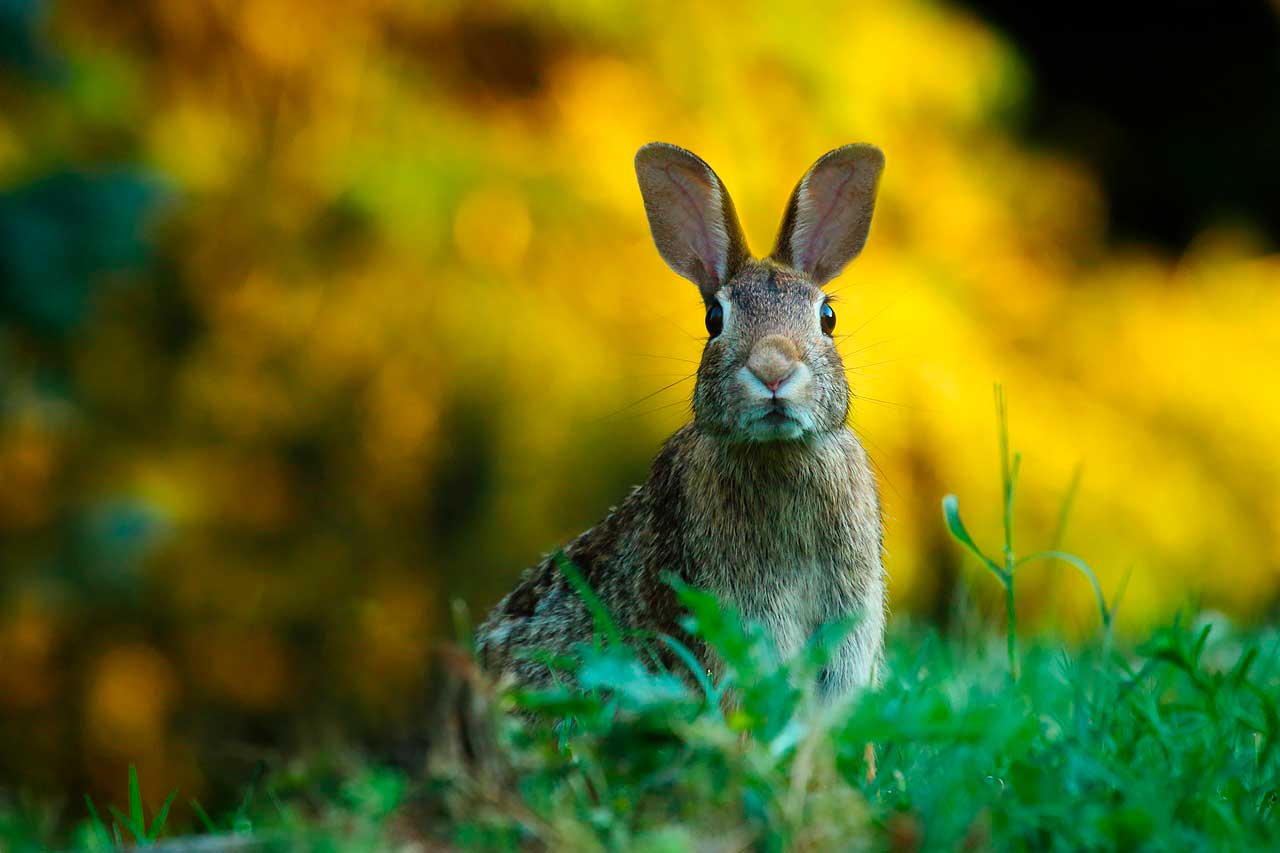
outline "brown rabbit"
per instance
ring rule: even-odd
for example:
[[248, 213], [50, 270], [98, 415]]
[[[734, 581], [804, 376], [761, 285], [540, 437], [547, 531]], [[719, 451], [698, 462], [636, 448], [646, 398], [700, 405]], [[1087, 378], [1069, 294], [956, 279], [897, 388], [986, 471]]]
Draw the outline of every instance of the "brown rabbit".
[[[822, 286], [840, 273], [866, 243], [884, 158], [879, 148], [862, 143], [838, 148], [815, 162], [792, 193], [772, 255], [760, 261], [750, 255], [729, 194], [715, 172], [695, 154], [670, 144], [652, 143], [640, 148], [634, 164], [657, 251], [674, 271], [696, 283], [705, 302], [708, 337], [698, 369], [691, 422], [679, 430], [662, 447], [647, 479], [601, 522], [572, 541], [564, 551], [623, 628], [682, 637], [679, 602], [663, 577], [668, 572], [715, 594], [769, 628], [784, 658], [798, 650], [819, 625], [857, 613], [861, 618], [822, 676], [821, 691], [833, 699], [876, 680], [885, 627], [885, 578], [882, 563], [882, 527], [876, 483], [866, 453], [846, 422], [851, 398], [843, 365], [832, 338], [836, 317]], [[564, 653], [593, 634], [593, 621], [580, 596], [550, 557], [526, 573], [518, 587], [499, 603], [477, 633], [482, 664], [494, 674], [529, 684], [544, 683], [550, 673], [530, 652]], [[694, 648], [710, 671], [717, 663], [703, 648]]]

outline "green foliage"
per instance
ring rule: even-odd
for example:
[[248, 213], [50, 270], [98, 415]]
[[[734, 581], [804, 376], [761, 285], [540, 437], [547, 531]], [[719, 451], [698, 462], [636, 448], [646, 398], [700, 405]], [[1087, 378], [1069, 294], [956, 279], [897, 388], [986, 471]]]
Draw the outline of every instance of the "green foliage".
[[1014, 583], [1016, 568], [1038, 560], [1064, 562], [1078, 569], [1087, 579], [1093, 588], [1105, 636], [1109, 639], [1114, 615], [1114, 605], [1109, 608], [1096, 575], [1086, 562], [1075, 555], [1059, 550], [1056, 545], [1061, 541], [1079, 485], [1080, 467], [1074, 473], [1059, 513], [1054, 548], [1019, 558], [1015, 554], [1013, 535], [1014, 498], [1021, 461], [1021, 453], [1010, 453], [1007, 406], [1003, 386], [996, 384], [995, 395], [999, 440], [1002, 490], [1002, 510], [1004, 537], [1001, 562], [990, 557], [976, 544], [960, 517], [958, 498], [954, 495], [945, 496], [942, 503], [945, 524], [951, 535], [993, 573], [1004, 589], [1007, 615], [1006, 644], [1010, 676], [1016, 680], [1019, 674], [1017, 647], [1016, 601]]
[[[820, 702], [813, 685], [831, 637], [817, 636], [797, 659], [780, 662], [763, 630], [700, 591], [678, 586], [692, 635], [710, 644], [725, 661], [721, 672], [698, 687], [684, 674], [653, 668], [645, 647], [603, 642], [581, 646], [571, 666], [580, 688], [561, 685], [510, 694], [500, 735], [513, 777], [504, 790], [483, 792], [465, 778], [436, 779], [429, 787], [397, 771], [358, 765], [339, 774], [282, 769], [251, 786], [236, 814], [215, 821], [203, 813], [192, 829], [245, 836], [292, 849], [387, 849], [408, 833], [494, 849], [538, 848], [695, 850], [715, 842], [766, 850], [910, 844], [932, 849], [962, 845], [1071, 849], [1109, 847], [1266, 849], [1280, 843], [1276, 806], [1279, 784], [1280, 632], [1239, 632], [1220, 618], [1176, 619], [1134, 649], [1107, 650], [1102, 642], [1071, 649], [1041, 640], [1027, 644], [1018, 681], [1009, 680], [998, 642], [985, 634], [944, 638], [930, 630], [901, 625], [889, 640], [886, 683], [840, 707]], [[131, 774], [128, 815], [112, 807], [110, 828], [90, 801], [77, 846], [95, 850], [156, 840], [165, 830], [168, 802], [146, 823], [136, 774]], [[17, 850], [38, 830], [0, 808], [0, 843]], [[443, 790], [451, 806], [443, 821], [422, 818], [408, 806]], [[864, 748], [875, 743], [879, 773], [868, 782]]]
[[[680, 588], [692, 634], [707, 641], [725, 660], [725, 672], [710, 691], [683, 689], [670, 673], [645, 668], [642, 653], [618, 646], [583, 647], [578, 670], [584, 691], [557, 687], [514, 695], [514, 707], [535, 722], [511, 725], [509, 744], [519, 771], [519, 807], [457, 814], [459, 837], [511, 849], [535, 840], [553, 846], [643, 847], [660, 826], [681, 826], [680, 849], [696, 849], [717, 839], [734, 838], [764, 850], [826, 844], [880, 843], [907, 835], [929, 849], [988, 841], [998, 847], [1080, 848], [1148, 843], [1152, 848], [1200, 846], [1260, 847], [1280, 841], [1274, 813], [1280, 770], [1275, 754], [1278, 635], [1241, 635], [1228, 626], [1175, 621], [1138, 648], [1120, 653], [1101, 642], [1073, 650], [1038, 641], [1029, 646], [1017, 682], [1008, 678], [984, 636], [944, 640], [929, 631], [907, 630], [891, 638], [887, 683], [843, 708], [823, 707], [810, 688], [821, 659], [821, 641], [791, 662], [779, 662], [762, 631], [699, 591]], [[864, 750], [868, 742], [878, 745], [879, 774], [867, 783]]]
[[107, 805], [108, 812], [115, 818], [109, 830], [91, 798], [86, 795], [85, 803], [89, 813], [89, 821], [84, 834], [85, 846], [91, 849], [107, 849], [124, 844], [127, 837], [131, 837], [131, 844], [138, 846], [149, 846], [155, 842], [168, 820], [170, 808], [178, 792], [174, 790], [170, 792], [148, 827], [136, 767], [130, 765], [128, 782], [129, 812], [125, 814], [113, 805]]

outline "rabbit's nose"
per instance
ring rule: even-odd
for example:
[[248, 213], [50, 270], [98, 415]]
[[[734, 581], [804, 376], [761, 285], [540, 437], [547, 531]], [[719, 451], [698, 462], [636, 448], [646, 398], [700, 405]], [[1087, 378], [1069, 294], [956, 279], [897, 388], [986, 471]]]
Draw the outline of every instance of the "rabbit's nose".
[[781, 335], [772, 335], [762, 339], [755, 344], [747, 363], [748, 370], [771, 392], [776, 392], [795, 370], [798, 362], [799, 352], [794, 342], [788, 337]]

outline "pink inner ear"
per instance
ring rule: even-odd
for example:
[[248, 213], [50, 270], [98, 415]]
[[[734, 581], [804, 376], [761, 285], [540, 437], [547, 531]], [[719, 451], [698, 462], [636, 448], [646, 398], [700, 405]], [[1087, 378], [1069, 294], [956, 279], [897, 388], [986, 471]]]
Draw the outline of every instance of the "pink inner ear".
[[[798, 253], [799, 269], [812, 272], [842, 228], [841, 214], [851, 210], [851, 205], [845, 204], [844, 194], [857, 173], [855, 167], [850, 164], [844, 167], [838, 180], [833, 183], [820, 178], [816, 172], [806, 179], [804, 188], [805, 204], [804, 218], [813, 222], [807, 227], [798, 228], [793, 239], [793, 255]], [[795, 242], [803, 240], [803, 247], [796, 246]]]
[[720, 203], [718, 190], [714, 184], [695, 173], [674, 163], [667, 163], [661, 167], [671, 186], [678, 205], [679, 228], [689, 242], [691, 250], [707, 271], [722, 279], [724, 274], [721, 259], [727, 252], [727, 237], [723, 236], [723, 228], [718, 235], [712, 217], [719, 215], [718, 207]]

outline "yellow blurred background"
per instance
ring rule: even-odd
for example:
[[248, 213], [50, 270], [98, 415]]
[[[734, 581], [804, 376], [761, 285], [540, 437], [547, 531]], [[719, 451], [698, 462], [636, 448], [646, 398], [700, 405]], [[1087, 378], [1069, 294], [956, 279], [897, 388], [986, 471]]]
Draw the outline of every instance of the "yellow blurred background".
[[[1119, 620], [1130, 631], [1193, 601], [1251, 620], [1275, 614], [1280, 589], [1280, 258], [1247, 223], [1209, 224], [1183, 252], [1107, 241], [1105, 190], [1086, 166], [1021, 141], [1006, 121], [1031, 94], [1026, 65], [1010, 43], [967, 11], [926, 0], [755, 5], [748, 14], [725, 3], [196, 0], [128, 4], [89, 0], [37, 9], [56, 55], [31, 60], [35, 71], [5, 79], [0, 124], [0, 189], [19, 190], [75, 163], [79, 181], [123, 181], [93, 211], [143, 245], [122, 261], [65, 270], [70, 296], [55, 297], [38, 264], [76, 248], [20, 229], [9, 250], [33, 252], [0, 320], [0, 777], [69, 792], [118, 791], [131, 761], [156, 790], [208, 796], [242, 744], [324, 737], [338, 718], [373, 727], [401, 712], [422, 678], [428, 638], [449, 633], [448, 601], [463, 598], [477, 620], [536, 558], [594, 522], [644, 474], [660, 442], [686, 419], [703, 319], [696, 288], [668, 271], [651, 245], [630, 161], [638, 145], [656, 138], [698, 151], [730, 187], [754, 251], [767, 253], [792, 184], [819, 154], [853, 140], [879, 144], [889, 161], [867, 251], [837, 282], [842, 347], [856, 395], [852, 419], [881, 470], [893, 611], [944, 620], [962, 577], [982, 603], [993, 590], [944, 535], [939, 499], [957, 492], [971, 532], [994, 549], [1000, 527], [993, 380], [1007, 386], [1013, 442], [1025, 454], [1017, 517], [1021, 549], [1049, 547], [1076, 467], [1084, 472], [1063, 544], [1093, 564], [1109, 593], [1131, 572]], [[1089, 587], [1062, 568], [1028, 568], [1019, 602], [1030, 622], [1075, 635], [1096, 626]], [[76, 185], [40, 209], [90, 221]]]

